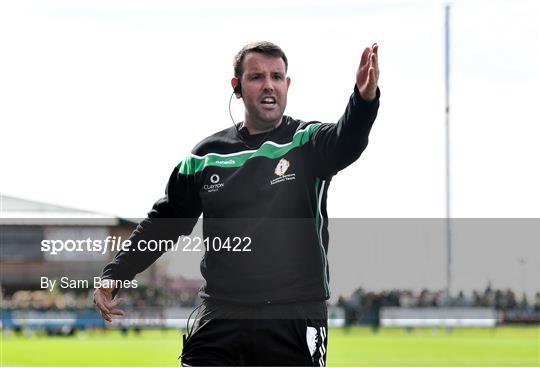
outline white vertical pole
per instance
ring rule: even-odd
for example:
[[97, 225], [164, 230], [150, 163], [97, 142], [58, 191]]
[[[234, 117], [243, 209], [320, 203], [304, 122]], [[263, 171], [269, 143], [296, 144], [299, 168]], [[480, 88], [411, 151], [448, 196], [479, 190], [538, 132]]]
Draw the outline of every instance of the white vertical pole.
[[451, 296], [450, 295], [452, 283], [452, 259], [451, 224], [450, 179], [450, 106], [449, 102], [450, 82], [450, 10], [450, 6], [448, 3], [445, 7], [445, 121], [446, 153], [446, 250], [447, 256], [446, 279], [446, 289], [447, 297]]

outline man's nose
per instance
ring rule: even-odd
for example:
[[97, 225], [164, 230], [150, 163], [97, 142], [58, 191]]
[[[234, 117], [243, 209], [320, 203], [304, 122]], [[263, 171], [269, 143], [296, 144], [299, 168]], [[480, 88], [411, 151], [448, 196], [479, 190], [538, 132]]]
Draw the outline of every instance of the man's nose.
[[274, 91], [274, 87], [272, 78], [268, 77], [269, 78], [265, 78], [265, 82], [263, 87], [265, 91]]

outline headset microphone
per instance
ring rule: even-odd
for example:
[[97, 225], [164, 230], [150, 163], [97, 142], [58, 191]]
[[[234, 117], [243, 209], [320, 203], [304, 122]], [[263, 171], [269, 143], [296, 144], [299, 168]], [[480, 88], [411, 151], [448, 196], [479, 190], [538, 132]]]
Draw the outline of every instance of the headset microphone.
[[[250, 149], [256, 149], [259, 147], [249, 145], [246, 141], [242, 136], [240, 132], [240, 126], [243, 124], [237, 124], [233, 118], [231, 109], [232, 97], [236, 94], [242, 96], [240, 80], [237, 77], [237, 83], [233, 89], [233, 94], [232, 92], [229, 101], [229, 114], [234, 127], [236, 132], [236, 134], [239, 140], [244, 143], [245, 146]], [[274, 129], [271, 129], [262, 139], [260, 143], [263, 143], [268, 136]]]
[[237, 83], [236, 84], [233, 88], [233, 92], [230, 97], [229, 102], [229, 114], [236, 131], [238, 137], [242, 140], [239, 133], [239, 125], [236, 124], [232, 115], [231, 108], [232, 97], [236, 94], [241, 96], [241, 86], [239, 78], [236, 78]]
[[240, 97], [242, 96], [241, 85], [240, 81], [237, 77], [237, 83], [234, 88], [234, 90], [233, 90], [236, 95], [237, 93]]

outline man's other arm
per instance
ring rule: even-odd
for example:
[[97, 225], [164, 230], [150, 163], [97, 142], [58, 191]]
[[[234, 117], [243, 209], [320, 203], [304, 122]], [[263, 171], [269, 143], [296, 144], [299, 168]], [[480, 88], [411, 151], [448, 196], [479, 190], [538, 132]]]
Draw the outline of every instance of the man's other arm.
[[[194, 183], [194, 175], [186, 175], [179, 173], [179, 165], [173, 171], [169, 179], [164, 196], [154, 204], [147, 217], [139, 224], [130, 237], [131, 247], [125, 251], [119, 251], [111, 263], [106, 265], [103, 271], [102, 279], [117, 280], [131, 280], [139, 273], [145, 270], [161, 256], [166, 250], [149, 251], [145, 246], [143, 250], [137, 245], [152, 240], [170, 240], [175, 243], [179, 236], [190, 234], [201, 213], [201, 202]], [[113, 300], [119, 289], [105, 288], [97, 288], [94, 293], [94, 302], [101, 312], [104, 319], [111, 322], [110, 314], [123, 315], [122, 311], [115, 308], [121, 301]]]

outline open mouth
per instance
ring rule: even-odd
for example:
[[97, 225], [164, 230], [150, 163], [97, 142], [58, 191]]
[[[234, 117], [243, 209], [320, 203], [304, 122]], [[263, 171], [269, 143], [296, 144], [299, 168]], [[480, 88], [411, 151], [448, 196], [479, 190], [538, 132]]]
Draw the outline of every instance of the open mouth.
[[264, 98], [260, 101], [261, 104], [269, 106], [274, 106], [276, 103], [276, 98], [274, 97], [269, 96]]

